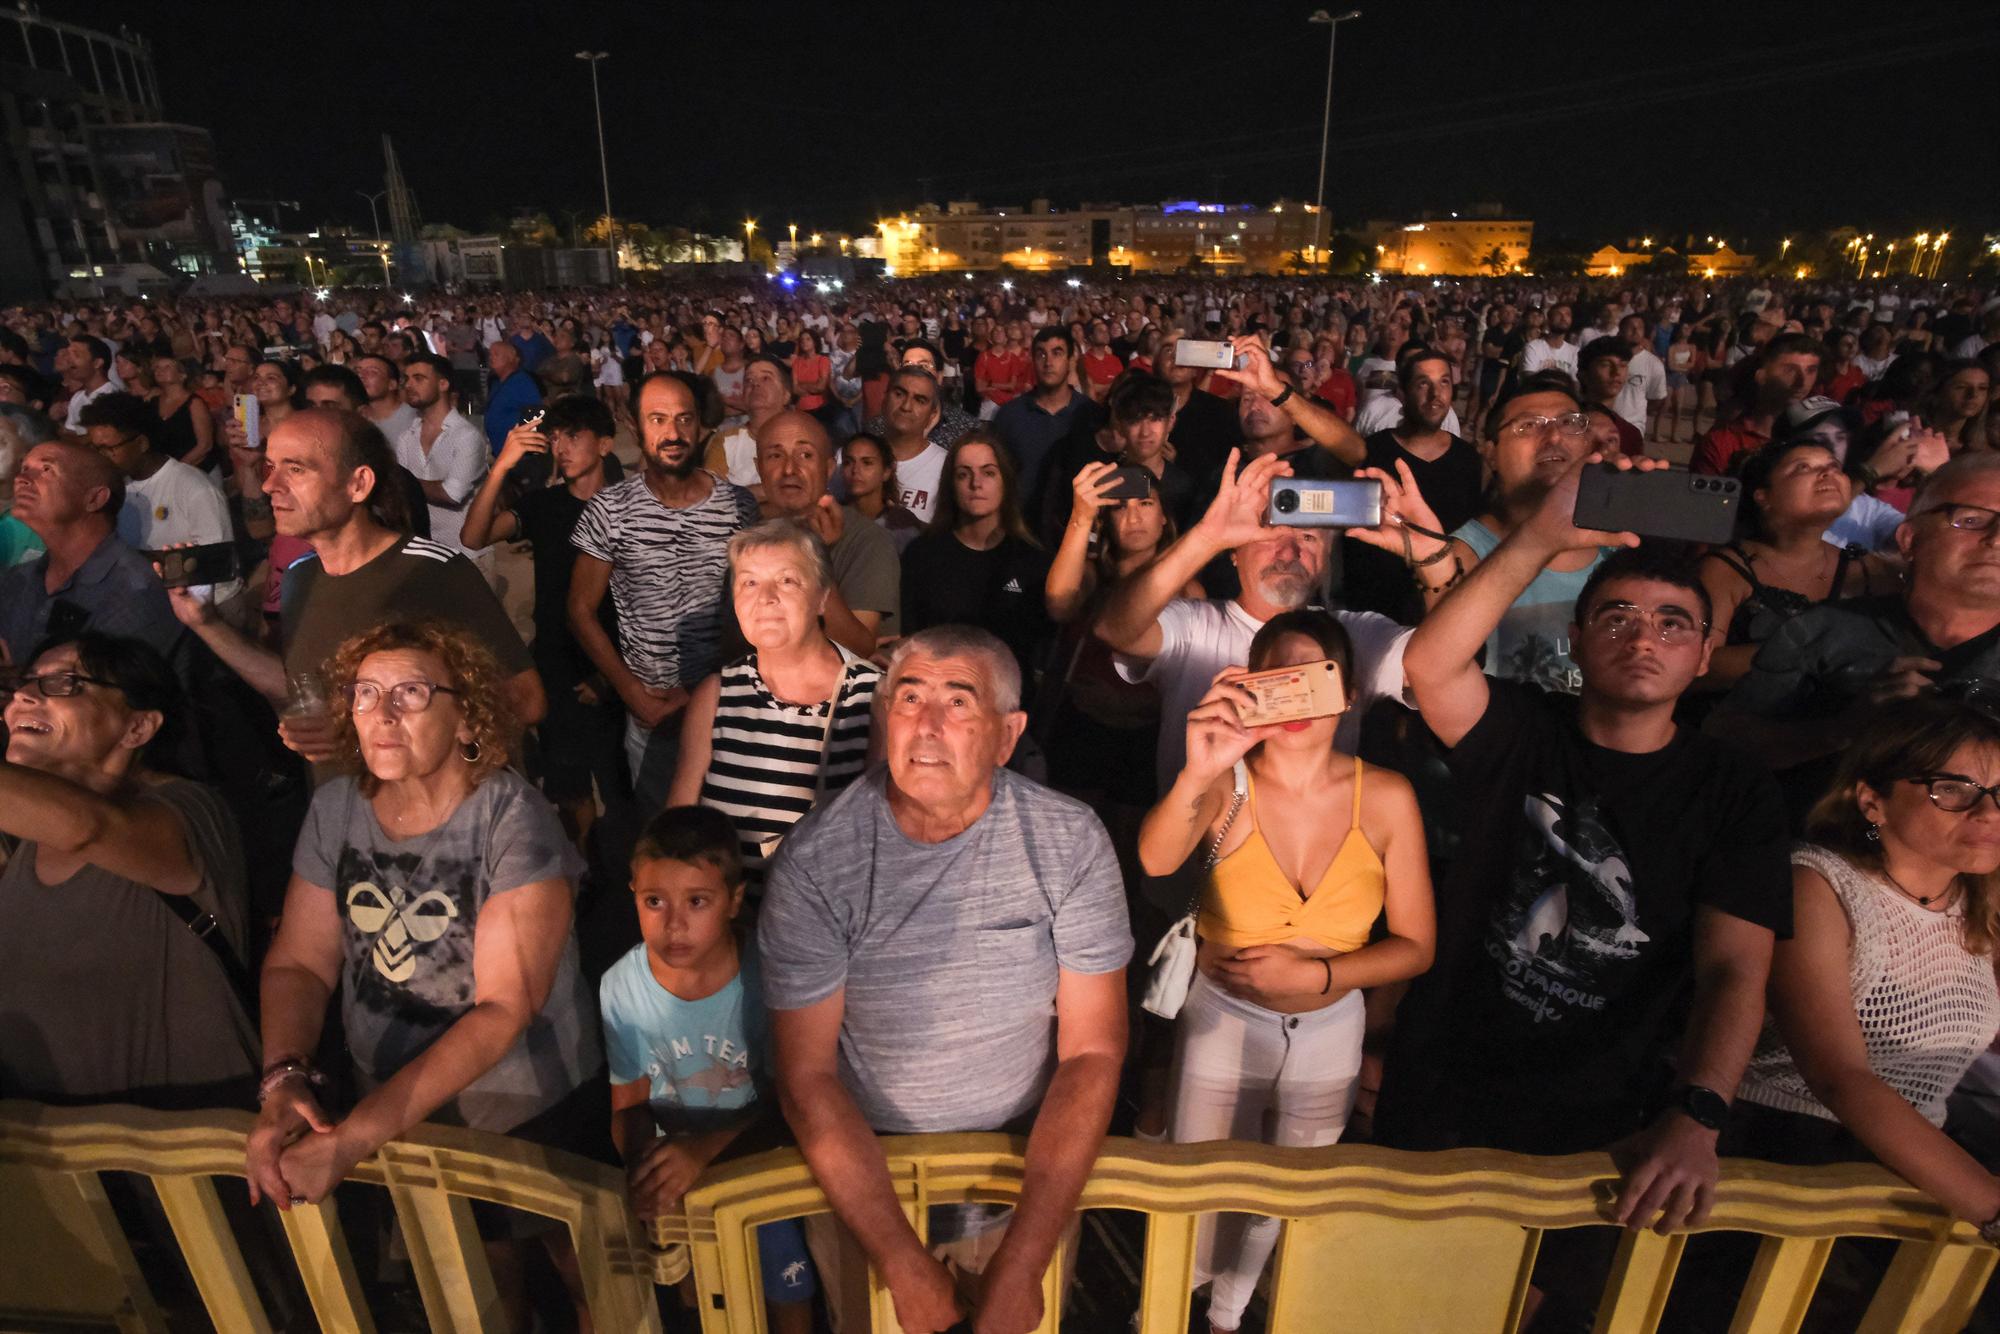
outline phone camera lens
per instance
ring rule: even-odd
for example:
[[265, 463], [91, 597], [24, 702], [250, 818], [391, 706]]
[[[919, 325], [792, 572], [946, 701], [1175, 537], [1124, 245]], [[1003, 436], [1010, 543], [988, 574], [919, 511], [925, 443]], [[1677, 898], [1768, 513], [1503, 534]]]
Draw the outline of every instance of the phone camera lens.
[[1293, 514], [1299, 509], [1299, 498], [1296, 491], [1291, 489], [1285, 489], [1277, 492], [1273, 500], [1273, 506], [1280, 514]]

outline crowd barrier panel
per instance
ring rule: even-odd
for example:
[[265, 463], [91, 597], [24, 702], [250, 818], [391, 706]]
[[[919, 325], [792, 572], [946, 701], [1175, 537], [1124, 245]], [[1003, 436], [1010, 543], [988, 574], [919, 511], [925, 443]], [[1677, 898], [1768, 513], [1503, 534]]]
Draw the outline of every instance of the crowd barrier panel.
[[[1518, 1324], [1544, 1231], [1603, 1224], [1615, 1169], [1602, 1153], [1543, 1159], [1473, 1149], [1420, 1155], [1360, 1145], [1295, 1150], [1243, 1143], [1164, 1145], [1112, 1139], [1096, 1163], [1079, 1207], [1146, 1215], [1139, 1334], [1179, 1334], [1187, 1328], [1198, 1219], [1216, 1209], [1266, 1213], [1286, 1220], [1268, 1284], [1273, 1334], [1333, 1331], [1507, 1331]], [[352, 1178], [388, 1189], [432, 1328], [453, 1331], [502, 1330], [503, 1322], [469, 1205], [479, 1199], [559, 1219], [576, 1242], [585, 1293], [600, 1331], [658, 1331], [653, 1285], [693, 1277], [704, 1334], [764, 1334], [755, 1231], [762, 1223], [825, 1212], [826, 1201], [796, 1151], [777, 1150], [716, 1167], [686, 1199], [684, 1212], [642, 1228], [628, 1211], [617, 1169], [500, 1136], [427, 1125], [361, 1163]], [[221, 1331], [271, 1329], [217, 1192], [240, 1189], [248, 1114], [0, 1103], [0, 1322], [87, 1322], [143, 1331], [167, 1327], [108, 1201], [100, 1173], [134, 1173], [150, 1179], [210, 1318]], [[1964, 1327], [2000, 1255], [1927, 1197], [1876, 1166], [1800, 1168], [1730, 1160], [1705, 1230], [1752, 1233], [1761, 1238], [1729, 1334], [1789, 1334], [1798, 1329], [1836, 1239], [1887, 1238], [1895, 1252], [1860, 1325], [1863, 1334], [1944, 1334]], [[1014, 1202], [1021, 1188], [1023, 1140], [996, 1134], [890, 1137], [882, 1141], [897, 1199], [921, 1234], [929, 1205]], [[335, 1209], [325, 1202], [286, 1211], [283, 1230], [323, 1330], [374, 1330]], [[1623, 1232], [1598, 1311], [1597, 1334], [1644, 1334], [1658, 1324], [1688, 1237]], [[1060, 1254], [1047, 1279], [1044, 1334], [1057, 1331], [1063, 1311]], [[870, 1276], [869, 1297], [875, 1334], [898, 1330], [887, 1294]]]

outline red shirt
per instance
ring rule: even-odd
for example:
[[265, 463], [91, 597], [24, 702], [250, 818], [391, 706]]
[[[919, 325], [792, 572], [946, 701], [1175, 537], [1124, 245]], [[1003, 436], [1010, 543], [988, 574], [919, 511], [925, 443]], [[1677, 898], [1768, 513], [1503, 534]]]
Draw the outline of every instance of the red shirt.
[[1824, 379], [1821, 384], [1819, 392], [1838, 403], [1845, 403], [1850, 394], [1867, 382], [1867, 377], [1858, 367], [1850, 365], [1848, 369], [1835, 376]]
[[984, 397], [1001, 407], [1026, 389], [1029, 377], [1028, 359], [1024, 356], [997, 355], [989, 349], [976, 359], [974, 371], [975, 381], [983, 380], [994, 386]]
[[1343, 367], [1332, 368], [1314, 393], [1315, 397], [1328, 404], [1344, 419], [1351, 421], [1357, 408], [1358, 389], [1352, 374]]
[[1730, 422], [1714, 426], [1698, 439], [1690, 459], [1689, 469], [1696, 474], [1727, 475], [1738, 457], [1770, 443], [1771, 435], [1752, 428], [1747, 419], [1739, 417]]
[[1622, 418], [1613, 414], [1620, 439], [1620, 448], [1626, 455], [1634, 457], [1643, 457], [1645, 453], [1643, 437], [1638, 429]]
[[1091, 385], [1108, 385], [1126, 369], [1125, 364], [1115, 353], [1107, 349], [1101, 352], [1089, 352], [1083, 357], [1082, 364], [1086, 375]]

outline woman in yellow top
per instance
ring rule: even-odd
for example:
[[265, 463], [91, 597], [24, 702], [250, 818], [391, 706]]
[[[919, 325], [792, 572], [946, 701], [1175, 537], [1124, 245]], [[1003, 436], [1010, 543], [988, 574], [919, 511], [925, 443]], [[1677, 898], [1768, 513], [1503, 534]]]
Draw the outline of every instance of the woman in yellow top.
[[[1334, 749], [1335, 716], [1246, 729], [1238, 719], [1254, 700], [1237, 682], [1247, 671], [1230, 667], [1187, 718], [1187, 765], [1142, 824], [1138, 853], [1149, 874], [1168, 875], [1200, 848], [1219, 854], [1201, 889], [1197, 972], [1178, 1022], [1170, 1138], [1176, 1142], [1265, 1139], [1284, 1146], [1328, 1145], [1339, 1140], [1354, 1101], [1361, 1063], [1364, 1020], [1361, 989], [1414, 977], [1430, 966], [1434, 944], [1434, 910], [1422, 827], [1413, 791], [1403, 778]], [[1205, 1222], [1195, 1268], [1195, 1285], [1211, 1282], [1208, 1317], [1212, 1331], [1235, 1330], [1279, 1235], [1277, 1219], [1225, 1214]], [[1323, 611], [1293, 611], [1265, 623], [1247, 654], [1253, 671], [1332, 660], [1351, 676], [1351, 647], [1340, 623]], [[1237, 761], [1246, 769], [1245, 798], [1231, 821]], [[1385, 912], [1387, 933], [1371, 943], [1372, 928]]]

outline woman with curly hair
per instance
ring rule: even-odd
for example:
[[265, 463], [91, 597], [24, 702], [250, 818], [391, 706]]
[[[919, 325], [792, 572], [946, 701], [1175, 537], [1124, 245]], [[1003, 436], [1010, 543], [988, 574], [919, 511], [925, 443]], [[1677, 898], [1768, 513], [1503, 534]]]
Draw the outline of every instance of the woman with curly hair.
[[[262, 1108], [246, 1154], [252, 1196], [269, 1195], [282, 1208], [321, 1201], [358, 1163], [423, 1120], [462, 1125], [590, 1154], [610, 1117], [599, 1034], [578, 962], [571, 912], [581, 863], [550, 804], [507, 764], [520, 728], [504, 701], [502, 672], [478, 641], [454, 624], [392, 623], [350, 638], [331, 657], [324, 672], [346, 775], [317, 789], [297, 846], [281, 924], [262, 971]], [[359, 1098], [342, 1117], [321, 1099], [327, 1078], [311, 1064], [336, 986], [351, 1069], [336, 1072]], [[483, 1236], [496, 1244], [556, 1224], [493, 1206], [475, 1205]], [[518, 1289], [511, 1247], [489, 1245], [503, 1292]], [[558, 1265], [574, 1272], [565, 1233], [547, 1237]]]

